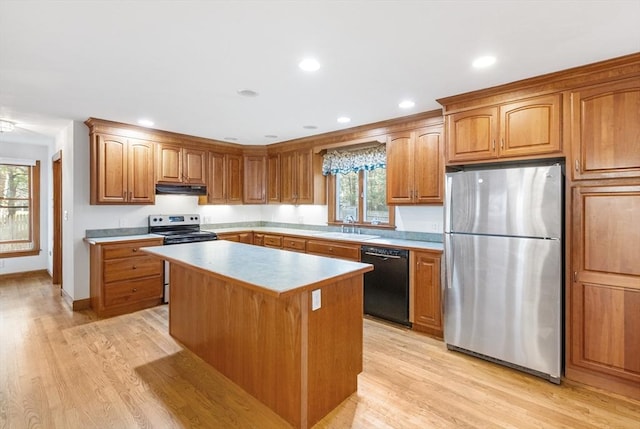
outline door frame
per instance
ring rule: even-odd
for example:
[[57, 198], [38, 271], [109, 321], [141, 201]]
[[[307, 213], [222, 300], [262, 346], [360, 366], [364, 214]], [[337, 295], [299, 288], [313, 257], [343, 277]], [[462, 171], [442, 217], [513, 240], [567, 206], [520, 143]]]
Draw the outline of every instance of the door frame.
[[53, 190], [52, 215], [53, 219], [53, 241], [52, 250], [53, 254], [52, 271], [52, 283], [55, 285], [60, 285], [61, 289], [63, 288], [62, 275], [62, 151], [60, 150], [53, 155], [52, 160]]

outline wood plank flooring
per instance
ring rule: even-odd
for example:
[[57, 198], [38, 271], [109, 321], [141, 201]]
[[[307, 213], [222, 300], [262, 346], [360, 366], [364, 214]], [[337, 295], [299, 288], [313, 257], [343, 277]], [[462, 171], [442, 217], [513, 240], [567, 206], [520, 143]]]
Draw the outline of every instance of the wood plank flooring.
[[[127, 315], [98, 320], [92, 311], [71, 312], [47, 276], [41, 276], [0, 279], [0, 428], [288, 428], [287, 423], [218, 373], [170, 337], [167, 332], [167, 305]], [[409, 428], [640, 428], [640, 402], [565, 381], [559, 387], [538, 378], [447, 350], [443, 343], [421, 334], [365, 318], [364, 343], [364, 371], [359, 377], [359, 390], [317, 424], [314, 428]]]

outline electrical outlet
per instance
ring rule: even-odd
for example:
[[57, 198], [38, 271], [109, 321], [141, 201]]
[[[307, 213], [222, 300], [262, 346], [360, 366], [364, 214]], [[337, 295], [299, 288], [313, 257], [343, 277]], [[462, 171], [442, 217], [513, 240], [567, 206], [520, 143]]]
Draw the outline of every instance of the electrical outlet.
[[312, 311], [315, 311], [321, 308], [321, 289], [317, 289], [312, 291]]

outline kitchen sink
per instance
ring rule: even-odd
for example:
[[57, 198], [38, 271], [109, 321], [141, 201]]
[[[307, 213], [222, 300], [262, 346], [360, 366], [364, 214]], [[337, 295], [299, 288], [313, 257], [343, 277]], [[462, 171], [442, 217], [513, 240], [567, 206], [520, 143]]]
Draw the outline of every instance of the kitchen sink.
[[314, 234], [314, 236], [323, 238], [332, 239], [338, 239], [358, 241], [371, 239], [380, 237], [375, 235], [360, 234], [354, 233], [332, 232], [324, 232], [322, 233]]

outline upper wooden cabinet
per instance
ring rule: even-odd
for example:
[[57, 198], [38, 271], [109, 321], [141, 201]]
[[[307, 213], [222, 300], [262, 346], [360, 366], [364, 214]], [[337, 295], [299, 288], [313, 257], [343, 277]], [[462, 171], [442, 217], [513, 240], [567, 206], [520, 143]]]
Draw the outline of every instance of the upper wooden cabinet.
[[131, 139], [119, 136], [95, 133], [91, 135], [91, 141], [90, 156], [91, 160], [90, 173], [90, 204], [151, 204], [155, 203], [154, 162], [154, 143], [145, 140]]
[[206, 151], [176, 144], [169, 144], [161, 143], [158, 148], [158, 174], [157, 181], [163, 183], [178, 183], [204, 185], [206, 184], [207, 161]]
[[280, 184], [280, 154], [269, 154], [267, 160], [267, 185], [266, 183], [267, 191], [267, 203], [280, 203], [281, 199]]
[[561, 94], [550, 94], [495, 106], [484, 107], [446, 115], [447, 139], [447, 163], [462, 163], [498, 159], [535, 157], [553, 154], [562, 155], [561, 134]]
[[243, 188], [243, 157], [240, 155], [209, 152], [208, 157], [208, 168], [207, 195], [199, 197], [199, 204], [242, 204], [243, 200], [242, 194]]
[[443, 204], [443, 191], [444, 173], [442, 127], [439, 125], [411, 131], [402, 132], [389, 135], [387, 143], [387, 204]]
[[325, 182], [320, 170], [320, 165], [321, 161], [319, 155], [317, 163], [313, 154], [313, 150], [310, 148], [284, 152], [280, 153], [280, 194], [282, 203], [297, 204], [323, 204], [325, 199]]
[[266, 174], [267, 167], [266, 162], [266, 156], [262, 155], [244, 155], [244, 183], [243, 202], [246, 204], [265, 204], [267, 199], [266, 196]]
[[571, 92], [571, 110], [567, 116], [571, 126], [572, 163], [571, 168], [575, 180], [584, 179], [615, 178], [626, 177], [640, 177], [640, 77], [613, 82], [608, 84], [584, 88]]

